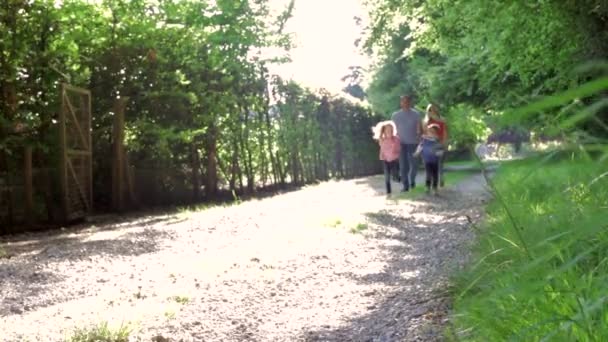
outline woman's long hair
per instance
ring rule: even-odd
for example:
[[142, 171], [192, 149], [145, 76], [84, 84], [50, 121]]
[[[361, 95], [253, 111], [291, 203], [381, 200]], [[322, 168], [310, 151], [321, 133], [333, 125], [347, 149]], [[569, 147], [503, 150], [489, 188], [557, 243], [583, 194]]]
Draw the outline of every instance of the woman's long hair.
[[429, 103], [429, 104], [426, 109], [426, 111], [427, 121], [430, 117], [429, 113], [434, 109], [434, 111], [439, 119], [443, 120], [443, 118], [441, 114], [438, 106], [433, 103]]

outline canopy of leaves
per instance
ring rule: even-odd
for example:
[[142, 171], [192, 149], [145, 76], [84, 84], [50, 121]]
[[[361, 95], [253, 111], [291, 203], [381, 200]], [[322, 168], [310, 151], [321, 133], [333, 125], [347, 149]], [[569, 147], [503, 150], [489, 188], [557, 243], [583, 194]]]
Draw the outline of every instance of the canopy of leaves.
[[[477, 108], [487, 117], [483, 120], [492, 126], [499, 122], [490, 113], [508, 113], [500, 118], [501, 123], [538, 127], [535, 123], [546, 123], [546, 115], [555, 114], [550, 111], [536, 112], [524, 117], [510, 117], [510, 110], [534, 99], [575, 88], [606, 73], [605, 64], [595, 63], [589, 67], [587, 62], [605, 59], [608, 54], [608, 3], [599, 0], [577, 1], [510, 1], [389, 0], [380, 2], [368, 2], [371, 19], [364, 45], [366, 49], [377, 61], [368, 93], [374, 109], [384, 112], [397, 106], [399, 94], [408, 91], [416, 93], [421, 102], [434, 102], [446, 109], [444, 114], [450, 115], [450, 109], [464, 103]], [[581, 98], [589, 104], [602, 94], [594, 93], [594, 97]], [[590, 129], [589, 121], [580, 121], [578, 128]], [[605, 109], [598, 117], [606, 123]]]

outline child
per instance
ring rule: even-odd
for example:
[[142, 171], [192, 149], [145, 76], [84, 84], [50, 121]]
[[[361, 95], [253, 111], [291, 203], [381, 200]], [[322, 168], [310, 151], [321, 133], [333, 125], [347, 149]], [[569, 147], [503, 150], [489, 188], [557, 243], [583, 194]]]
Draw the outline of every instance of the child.
[[434, 104], [430, 103], [427, 107], [426, 112], [427, 112], [426, 123], [427, 127], [432, 124], [436, 124], [439, 126], [438, 137], [440, 142], [443, 146], [444, 152], [442, 156], [439, 161], [439, 184], [442, 188], [444, 185], [444, 178], [443, 165], [445, 160], [447, 147], [448, 135], [448, 130], [447, 125], [443, 117], [440, 115], [438, 107]]
[[414, 155], [417, 156], [421, 155], [425, 165], [426, 173], [426, 181], [427, 193], [430, 193], [432, 188], [435, 195], [437, 195], [437, 191], [439, 174], [439, 164], [444, 151], [443, 146], [440, 142], [439, 137], [439, 125], [435, 124], [430, 124], [427, 129], [427, 134], [422, 137], [422, 140], [417, 149]]
[[378, 141], [380, 148], [379, 159], [383, 161], [385, 180], [387, 194], [391, 194], [391, 172], [396, 166], [396, 162], [398, 161], [400, 152], [400, 140], [395, 134], [394, 122], [390, 121], [384, 121], [379, 123], [373, 128], [374, 134], [374, 139]]

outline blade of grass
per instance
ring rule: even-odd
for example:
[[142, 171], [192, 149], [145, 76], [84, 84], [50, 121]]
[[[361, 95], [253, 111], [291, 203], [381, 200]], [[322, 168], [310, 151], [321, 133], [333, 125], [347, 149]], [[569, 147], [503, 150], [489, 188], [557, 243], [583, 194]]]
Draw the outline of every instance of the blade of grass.
[[524, 118], [529, 114], [540, 112], [545, 110], [563, 105], [574, 100], [588, 97], [598, 93], [608, 88], [608, 77], [604, 77], [599, 79], [588, 82], [577, 87], [554, 95], [545, 97], [532, 103], [507, 113], [504, 117], [508, 117], [510, 121], [525, 122]]
[[[532, 260], [533, 257], [520, 231], [522, 230], [504, 199], [487, 173], [487, 169], [482, 164], [482, 174], [486, 182], [491, 189], [495, 197], [506, 212], [509, 219], [512, 227], [516, 234], [519, 240], [528, 259]], [[476, 153], [472, 153], [479, 163], [482, 163], [479, 157]]]

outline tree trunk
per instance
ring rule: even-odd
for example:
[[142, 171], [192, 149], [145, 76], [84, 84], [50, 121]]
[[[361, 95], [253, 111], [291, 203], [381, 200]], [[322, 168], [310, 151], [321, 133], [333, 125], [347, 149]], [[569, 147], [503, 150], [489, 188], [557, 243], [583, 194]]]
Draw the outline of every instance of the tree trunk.
[[276, 158], [277, 176], [278, 174], [279, 184], [282, 184], [280, 185], [284, 186], [286, 182], [286, 171], [284, 171], [281, 165], [281, 161], [279, 156], [277, 154]]
[[257, 124], [258, 132], [258, 145], [259, 143], [258, 151], [260, 154], [260, 163], [261, 167], [260, 172], [260, 176], [262, 184], [262, 187], [266, 187], [268, 175], [268, 163], [266, 154], [264, 151], [265, 142], [264, 136], [265, 132], [261, 128], [263, 125], [263, 116], [260, 112], [258, 115], [258, 126]]
[[25, 217], [27, 223], [32, 225], [34, 216], [33, 186], [32, 177], [32, 146], [26, 146], [24, 156], [24, 177]]
[[264, 103], [263, 112], [261, 116], [262, 124], [259, 126], [262, 127], [265, 122], [266, 134], [266, 145], [262, 144], [260, 145], [261, 153], [264, 155], [263, 149], [266, 147], [270, 161], [270, 165], [272, 173], [273, 179], [273, 184], [277, 184], [279, 178], [278, 168], [278, 163], [273, 152], [273, 139], [272, 128], [269, 111], [270, 111], [270, 95], [268, 85], [268, 81], [266, 70], [264, 66], [265, 65], [261, 65], [260, 72], [261, 78], [265, 80], [264, 95]]
[[292, 168], [292, 183], [295, 184], [299, 184], [300, 176], [298, 152], [297, 149], [294, 149], [291, 160]]
[[241, 165], [241, 163], [236, 163], [238, 175], [239, 185], [239, 192], [242, 194], [244, 191], [244, 186], [243, 173]]
[[266, 127], [267, 135], [267, 149], [270, 159], [272, 169], [273, 179], [273, 183], [276, 184], [279, 182], [284, 185], [284, 179], [281, 179], [281, 175], [280, 166], [278, 158], [273, 151], [273, 147], [274, 137], [272, 133], [272, 126], [270, 118], [269, 110], [266, 110], [264, 114], [265, 118]]
[[229, 189], [231, 192], [236, 190], [237, 167], [238, 159], [238, 152], [236, 148], [234, 148], [232, 155], [230, 167]]
[[247, 180], [247, 193], [253, 193], [254, 187], [254, 175], [252, 159], [252, 152], [250, 147], [249, 138], [249, 111], [246, 107], [240, 111], [244, 113], [244, 134], [242, 130], [239, 136], [241, 144], [241, 150], [245, 152], [244, 160], [245, 168], [245, 172]]
[[125, 177], [124, 144], [124, 115], [126, 103], [126, 99], [116, 99], [114, 105], [113, 140], [113, 144], [112, 148], [113, 152], [112, 165], [112, 204], [113, 210], [120, 212], [125, 209], [125, 203], [124, 199], [125, 189]]
[[200, 157], [196, 142], [192, 142], [191, 147], [191, 157], [192, 179], [192, 191], [193, 189], [192, 197], [193, 195], [192, 201], [195, 203], [200, 200], [200, 190], [201, 186], [200, 181]]
[[207, 134], [205, 143], [206, 143], [207, 160], [206, 161], [206, 182], [205, 186], [206, 192], [207, 197], [212, 198], [217, 197], [218, 187], [217, 158], [217, 128], [212, 124], [209, 128]]

